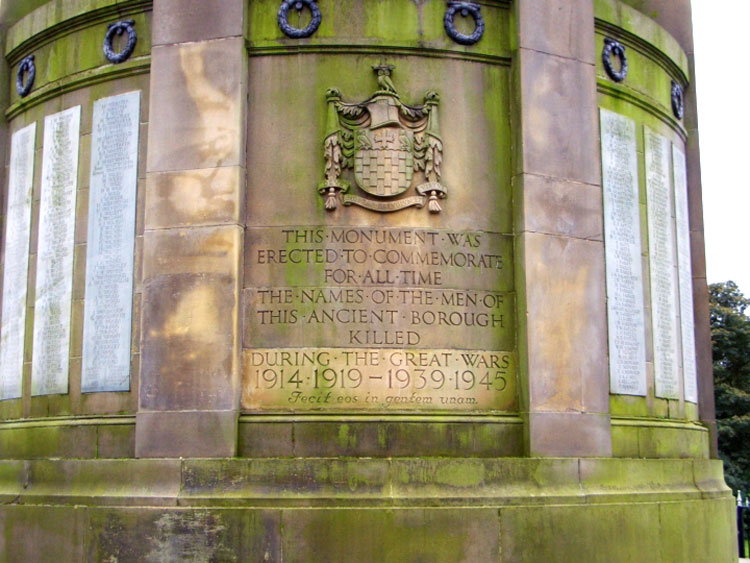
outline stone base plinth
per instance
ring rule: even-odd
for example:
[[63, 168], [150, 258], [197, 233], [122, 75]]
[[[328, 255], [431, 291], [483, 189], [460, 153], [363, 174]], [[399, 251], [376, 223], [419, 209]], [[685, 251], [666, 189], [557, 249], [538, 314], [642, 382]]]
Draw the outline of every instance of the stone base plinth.
[[436, 562], [595, 561], [662, 561], [735, 562], [731, 494], [724, 484], [719, 461], [566, 458], [440, 459], [331, 459], [233, 459], [171, 460], [0, 460], [0, 561], [264, 561], [335, 562], [432, 561]]

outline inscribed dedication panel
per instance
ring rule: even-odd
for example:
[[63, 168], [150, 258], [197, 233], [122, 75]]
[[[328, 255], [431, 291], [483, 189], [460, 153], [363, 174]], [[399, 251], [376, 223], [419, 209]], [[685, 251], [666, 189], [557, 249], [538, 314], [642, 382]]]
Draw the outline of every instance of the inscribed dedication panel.
[[243, 407], [284, 409], [505, 410], [515, 399], [514, 336], [510, 238], [496, 233], [377, 227], [261, 227], [248, 229], [249, 264], [245, 294], [245, 342], [252, 341], [258, 346], [244, 351], [244, 378]]
[[74, 242], [76, 198], [81, 107], [77, 106], [45, 118], [42, 162], [41, 196], [32, 363], [32, 396], [68, 392], [68, 378]]
[[672, 204], [669, 163], [669, 140], [644, 126], [648, 226], [651, 297], [655, 377], [655, 395], [662, 398], [679, 399], [680, 393], [677, 351], [676, 262], [673, 227]]
[[[245, 242], [243, 310], [243, 409], [256, 412], [329, 411], [432, 413], [449, 412], [504, 412], [517, 410], [515, 311], [511, 225], [509, 148], [504, 144], [508, 131], [492, 119], [506, 114], [498, 108], [480, 110], [455, 89], [456, 83], [439, 78], [449, 73], [428, 73], [423, 62], [416, 59], [395, 66], [382, 63], [370, 67], [355, 60], [344, 78], [349, 92], [359, 86], [361, 99], [332, 87], [307, 104], [308, 114], [328, 115], [317, 130], [297, 127], [298, 122], [259, 110], [248, 119], [258, 132], [276, 127], [274, 138], [287, 138], [282, 152], [266, 137], [249, 144], [248, 223]], [[256, 86], [258, 99], [272, 91], [274, 108], [283, 105], [277, 90]], [[411, 94], [396, 91], [411, 79]], [[441, 133], [438, 125], [448, 123], [450, 129]]]
[[697, 382], [697, 369], [695, 353], [695, 343], [691, 252], [688, 204], [686, 159], [683, 151], [673, 144], [672, 149], [675, 189], [675, 205], [677, 244], [682, 348], [682, 358], [685, 400], [696, 404], [698, 399]]
[[137, 181], [140, 92], [133, 92], [99, 100], [94, 104], [92, 136], [89, 217], [88, 223], [86, 284], [82, 362], [82, 392], [127, 391], [130, 387], [130, 350], [132, 326], [132, 303]]
[[638, 169], [635, 122], [628, 118], [601, 108], [601, 140], [607, 299], [609, 346], [610, 388], [614, 394], [646, 395], [646, 368], [644, 308], [638, 184]]
[[36, 122], [13, 134], [11, 141], [8, 200], [4, 257], [4, 267], [2, 313], [2, 329], [0, 347], [0, 399], [21, 398], [25, 332], [32, 194], [34, 170], [34, 157], [36, 134]]

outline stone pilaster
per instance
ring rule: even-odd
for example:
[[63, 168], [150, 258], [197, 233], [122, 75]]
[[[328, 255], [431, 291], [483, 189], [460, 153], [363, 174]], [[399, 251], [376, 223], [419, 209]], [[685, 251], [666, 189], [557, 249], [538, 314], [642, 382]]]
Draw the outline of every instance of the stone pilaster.
[[[2, 56], [2, 63], [0, 63], [0, 107], [6, 108], [9, 103], [9, 94], [11, 70], [5, 58], [5, 44], [7, 33], [6, 26], [0, 23], [0, 53]], [[7, 166], [9, 165], [10, 151], [10, 141], [8, 133], [8, 122], [3, 118], [0, 122], [0, 162], [3, 164], [0, 167], [0, 179], [1, 185], [5, 186], [7, 181]], [[3, 191], [2, 199], [0, 199], [0, 232], [5, 232], [5, 226], [6, 218], [5, 213], [7, 205], [7, 193]], [[3, 266], [5, 258], [3, 255]], [[2, 282], [0, 282], [0, 289], [2, 286]]]
[[[526, 0], [516, 4], [519, 38], [516, 72], [518, 103], [516, 110], [518, 154], [513, 181], [516, 228], [517, 278], [522, 401], [526, 423], [526, 450], [531, 456], [611, 456], [604, 259], [596, 86], [594, 57], [593, 0]], [[591, 27], [572, 23], [590, 21]]]
[[236, 455], [239, 394], [239, 305], [245, 177], [245, 115], [247, 68], [244, 40], [244, 2], [240, 0], [154, 0], [150, 106], [153, 118], [149, 128], [143, 273], [142, 364], [136, 431], [136, 455], [140, 457], [223, 457]]

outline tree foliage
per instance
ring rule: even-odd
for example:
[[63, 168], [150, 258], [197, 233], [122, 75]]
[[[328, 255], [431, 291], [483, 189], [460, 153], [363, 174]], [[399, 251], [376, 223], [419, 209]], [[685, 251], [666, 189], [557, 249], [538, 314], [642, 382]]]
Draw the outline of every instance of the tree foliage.
[[710, 317], [712, 341], [717, 425], [720, 455], [724, 461], [726, 481], [732, 489], [750, 492], [750, 318], [746, 313], [750, 312], [750, 300], [744, 296], [734, 282], [710, 284]]

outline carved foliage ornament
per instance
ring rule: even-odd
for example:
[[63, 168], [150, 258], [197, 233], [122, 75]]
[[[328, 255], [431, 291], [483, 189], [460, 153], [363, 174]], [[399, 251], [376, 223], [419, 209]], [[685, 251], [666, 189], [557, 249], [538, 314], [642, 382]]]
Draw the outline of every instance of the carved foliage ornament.
[[[485, 25], [483, 18], [480, 11], [480, 5], [472, 2], [454, 1], [449, 1], [444, 17], [444, 25], [447, 35], [458, 43], [464, 45], [472, 45], [478, 42], [483, 36]], [[456, 29], [454, 21], [457, 13], [464, 17], [470, 16], [474, 19], [475, 27], [474, 31], [469, 35], [461, 33]]]
[[[322, 20], [322, 16], [315, 0], [283, 0], [277, 15], [278, 24], [282, 32], [289, 37], [294, 38], [306, 38], [312, 36], [318, 28]], [[289, 12], [292, 7], [300, 13], [305, 6], [309, 9], [312, 17], [310, 22], [305, 28], [296, 28], [289, 24], [288, 18]]]
[[680, 84], [673, 80], [671, 88], [671, 103], [673, 112], [676, 117], [681, 120], [684, 116], [684, 92], [683, 88]]
[[[36, 71], [34, 60], [34, 55], [29, 55], [23, 59], [19, 65], [16, 77], [16, 89], [18, 94], [22, 97], [27, 96], [30, 92], [34, 83]], [[25, 85], [24, 83], [24, 73], [28, 73]]]
[[[606, 72], [610, 78], [616, 82], [620, 82], [624, 81], [628, 73], [628, 62], [624, 46], [619, 42], [605, 37], [604, 44], [604, 48], [602, 52], [602, 61]], [[615, 69], [611, 59], [612, 55], [617, 56], [620, 60], [620, 71]]]
[[[122, 63], [130, 57], [135, 48], [137, 40], [137, 35], [134, 26], [134, 20], [123, 20], [108, 26], [108, 30], [105, 36], [103, 44], [103, 51], [107, 59], [114, 64]], [[113, 49], [113, 39], [115, 35], [121, 36], [126, 31], [129, 37], [126, 44], [122, 51], [116, 53]]]
[[[412, 206], [422, 208], [426, 204], [431, 213], [441, 212], [439, 200], [447, 197], [447, 188], [440, 183], [443, 145], [438, 126], [439, 95], [435, 92], [427, 92], [423, 105], [413, 106], [403, 103], [391, 79], [394, 66], [381, 64], [373, 67], [377, 75], [378, 89], [368, 100], [360, 103], [343, 103], [340, 91], [333, 87], [326, 92], [328, 111], [324, 144], [325, 166], [325, 179], [316, 188], [325, 200], [325, 209], [335, 211], [342, 200], [344, 206], [356, 205], [379, 212], [392, 212]], [[348, 193], [352, 185], [341, 176], [347, 170], [351, 170], [360, 193]], [[417, 195], [407, 195], [414, 185]]]

